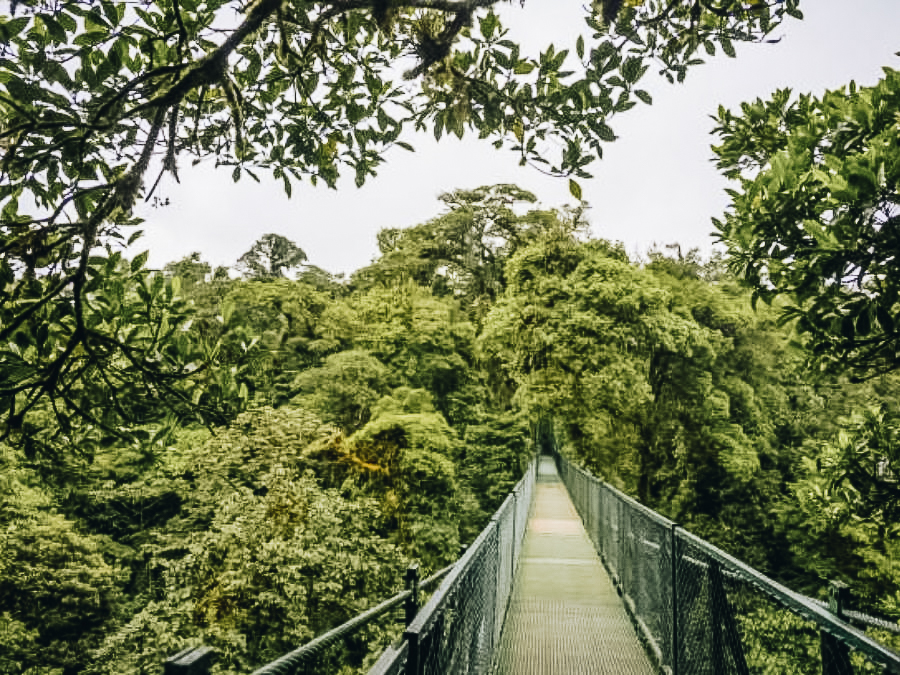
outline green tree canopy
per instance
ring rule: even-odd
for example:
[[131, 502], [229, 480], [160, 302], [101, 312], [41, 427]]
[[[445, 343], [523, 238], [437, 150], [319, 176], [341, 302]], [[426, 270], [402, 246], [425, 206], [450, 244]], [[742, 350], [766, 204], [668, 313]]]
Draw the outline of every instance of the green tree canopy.
[[98, 645], [100, 635], [113, 621], [113, 611], [128, 581], [129, 572], [114, 561], [118, 548], [107, 536], [84, 533], [77, 523], [52, 509], [53, 500], [42, 489], [38, 476], [26, 468], [11, 448], [0, 443], [0, 488], [5, 496], [0, 505], [0, 530], [4, 542], [0, 550], [0, 663], [4, 672], [23, 672], [56, 669], [60, 672], [75, 671]]
[[201, 252], [195, 251], [178, 261], [167, 264], [164, 268], [165, 274], [170, 277], [180, 277], [183, 289], [188, 290], [195, 285], [204, 281], [211, 275], [212, 269], [209, 264], [201, 260]]
[[243, 269], [248, 277], [259, 279], [276, 279], [288, 276], [288, 272], [302, 265], [307, 259], [306, 253], [293, 242], [281, 235], [269, 233], [264, 235], [245, 253], [238, 259], [238, 268]]
[[854, 593], [864, 605], [875, 607], [893, 617], [900, 612], [899, 572], [898, 555], [900, 551], [898, 516], [900, 509], [900, 428], [896, 406], [896, 376], [882, 404], [870, 407], [859, 404], [850, 416], [837, 419], [838, 431], [829, 437], [806, 441], [806, 451], [797, 472], [797, 481], [791, 484], [792, 498], [784, 506], [787, 535], [793, 548], [821, 578], [841, 578], [853, 583]]
[[733, 270], [753, 287], [756, 295], [770, 302], [778, 295], [786, 299], [785, 318], [797, 318], [797, 329], [809, 337], [814, 354], [822, 366], [833, 366], [863, 377], [900, 367], [900, 275], [897, 271], [897, 252], [900, 248], [900, 165], [898, 115], [900, 111], [900, 72], [885, 68], [885, 77], [873, 87], [848, 86], [817, 97], [806, 95], [793, 99], [789, 90], [778, 90], [770, 100], [743, 104], [739, 114], [720, 108], [716, 131], [723, 142], [715, 148], [719, 168], [740, 186], [729, 191], [733, 201], [723, 220], [715, 221], [721, 240], [726, 243]]
[[456, 190], [441, 195], [440, 200], [449, 207], [447, 212], [423, 224], [407, 229], [388, 228], [379, 232], [378, 239], [381, 256], [376, 262], [354, 274], [353, 282], [362, 286], [374, 282], [390, 284], [411, 280], [422, 286], [430, 287], [435, 295], [453, 295], [475, 320], [480, 320], [505, 287], [504, 269], [508, 258], [520, 248], [551, 231], [571, 233], [584, 231], [587, 226], [583, 207], [558, 211], [531, 210], [521, 215], [516, 213], [515, 207], [537, 202], [535, 195], [514, 185], [499, 184], [468, 190]]
[[362, 350], [348, 350], [329, 355], [321, 366], [302, 371], [293, 384], [304, 394], [304, 399], [311, 407], [319, 412], [323, 420], [337, 425], [347, 433], [351, 433], [368, 422], [372, 407], [386, 392], [387, 369], [374, 357]]
[[795, 388], [803, 361], [789, 344], [789, 334], [774, 327], [774, 312], [751, 312], [748, 294], [732, 282], [712, 284], [693, 275], [704, 265], [689, 256], [663, 261], [658, 256], [649, 270], [630, 263], [622, 250], [603, 241], [583, 242], [560, 236], [542, 239], [514, 254], [507, 266], [508, 288], [487, 316], [478, 344], [485, 368], [494, 373], [490, 382], [515, 389], [513, 400], [533, 424], [546, 419], [563, 451], [637, 497], [766, 570], [788, 564], [776, 545], [761, 545], [761, 541], [774, 541], [775, 523], [764, 518], [768, 508], [781, 498], [783, 477], [790, 474], [798, 439], [816, 430], [800, 425], [810, 395]]
[[[41, 399], [53, 400], [61, 429], [86, 419], [114, 430], [129, 419], [110, 398], [117, 382], [131, 382], [148, 396], [173, 405], [193, 401], [207, 357], [174, 346], [171, 322], [158, 322], [166, 311], [142, 300], [148, 311], [123, 298], [142, 297], [144, 255], [122, 270], [116, 245], [139, 235], [127, 233], [138, 197], [150, 198], [164, 173], [177, 179], [179, 163], [209, 159], [230, 169], [235, 180], [267, 171], [290, 192], [292, 181], [307, 179], [334, 187], [342, 168], [349, 168], [359, 185], [373, 175], [391, 146], [408, 147], [401, 137], [406, 130], [430, 128], [437, 135], [474, 133], [555, 174], [587, 176], [586, 167], [615, 136], [608, 121], [650, 96], [635, 86], [656, 58], [671, 78], [683, 79], [698, 50], [733, 52], [732, 41], [759, 39], [788, 13], [799, 16], [798, 0], [769, 5], [691, 0], [604, 3], [588, 10], [589, 39], [577, 38], [572, 50], [548, 46], [538, 57], [525, 56], [503, 28], [493, 8], [500, 0], [316, 0], [312, 2], [193, 0], [153, 0], [141, 6], [113, 0], [50, 4], [37, 0], [12, 1], [0, 22], [0, 247], [0, 399], [12, 424], [2, 431], [16, 434]], [[89, 413], [98, 406], [113, 412], [106, 422]]]

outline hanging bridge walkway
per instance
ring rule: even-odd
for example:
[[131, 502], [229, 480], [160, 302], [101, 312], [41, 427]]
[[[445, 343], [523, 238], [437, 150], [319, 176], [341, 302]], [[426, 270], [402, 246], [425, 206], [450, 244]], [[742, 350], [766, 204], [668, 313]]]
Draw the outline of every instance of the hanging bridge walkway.
[[[254, 675], [346, 673], [342, 639], [366, 625], [404, 609], [406, 627], [402, 637], [382, 653], [367, 675], [652, 675], [813, 675], [900, 674], [900, 655], [866, 633], [900, 636], [899, 625], [847, 609], [845, 587], [832, 583], [828, 602], [793, 592], [580, 469], [561, 456], [537, 458], [486, 527], [456, 563], [419, 582], [416, 567], [407, 574], [407, 590], [257, 670]], [[214, 652], [208, 646], [184, 650], [165, 661], [165, 675], [207, 675]], [[419, 606], [419, 593], [434, 588], [425, 605]]]
[[543, 675], [551, 673], [613, 675], [627, 673], [650, 675], [654, 672], [613, 583], [607, 573], [559, 476], [552, 458], [544, 456], [539, 463], [533, 504], [525, 532], [524, 539], [498, 649], [496, 671], [498, 675]]

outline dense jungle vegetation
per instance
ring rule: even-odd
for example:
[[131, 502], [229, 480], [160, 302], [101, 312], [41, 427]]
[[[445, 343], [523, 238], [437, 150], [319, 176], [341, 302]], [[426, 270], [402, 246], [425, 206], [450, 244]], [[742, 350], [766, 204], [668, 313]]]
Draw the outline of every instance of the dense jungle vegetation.
[[[786, 91], [717, 115], [718, 166], [734, 183], [731, 206], [716, 226], [728, 254], [706, 261], [674, 244], [632, 261], [617, 243], [589, 238], [584, 206], [541, 211], [534, 196], [510, 184], [448, 192], [442, 213], [416, 227], [379, 233], [379, 257], [347, 279], [331, 276], [279, 233], [264, 236], [231, 269], [211, 269], [200, 252], [151, 271], [144, 253], [127, 260], [122, 251], [140, 237], [132, 208], [186, 157], [228, 166], [235, 180], [264, 171], [285, 185], [304, 179], [334, 187], [343, 169], [363, 184], [410, 128], [460, 136], [471, 132], [570, 182], [577, 202], [590, 164], [616, 136], [608, 122], [651, 96], [636, 86], [652, 64], [673, 83], [717, 50], [733, 57], [733, 41], [762, 41], [786, 15], [802, 18], [796, 2], [602, 0], [585, 9], [590, 38], [529, 58], [506, 34], [490, 0], [292, 1], [154, 0], [137, 8], [110, 0], [20, 1], [0, 18], [0, 670], [37, 675], [157, 672], [163, 658], [200, 641], [216, 647], [218, 672], [247, 672], [395, 592], [407, 563], [418, 560], [428, 571], [457, 559], [548, 437], [588, 469], [796, 590], [818, 595], [832, 578], [849, 582], [863, 609], [900, 618], [898, 330], [897, 211], [900, 186], [900, 75], [888, 69], [879, 85], [797, 97]], [[362, 666], [391, 630], [376, 626], [347, 644], [346, 671]]]
[[[111, 398], [108, 403], [155, 419], [128, 445], [109, 434], [77, 453], [49, 435], [21, 447], [2, 446], [4, 545], [0, 554], [2, 672], [153, 672], [164, 657], [200, 640], [218, 648], [222, 672], [248, 671], [395, 592], [409, 560], [433, 570], [457, 557], [512, 486], [549, 427], [569, 455], [631, 494], [797, 590], [818, 594], [832, 577], [845, 579], [871, 610], [900, 616], [894, 505], [878, 488], [896, 489], [882, 460], [895, 461], [898, 377], [887, 375], [861, 382], [807, 367], [811, 354], [779, 320], [778, 307], [750, 307], [750, 293], [731, 276], [720, 258], [705, 261], [672, 245], [635, 262], [616, 244], [587, 237], [583, 210], [536, 211], [534, 196], [508, 184], [444, 194], [444, 212], [416, 227], [379, 234], [380, 257], [348, 279], [335, 278], [306, 261], [302, 251], [282, 236], [266, 235], [242, 258], [240, 279], [210, 268], [199, 253], [138, 277], [143, 291], [119, 291], [115, 276], [99, 292], [120, 300], [154, 292], [180, 299], [185, 320], [176, 330], [206, 344], [218, 344], [216, 382], [234, 406], [219, 427], [177, 421], [150, 395]], [[360, 663], [383, 636], [374, 628], [351, 646], [350, 662]], [[47, 431], [56, 428], [49, 404], [42, 411]], [[121, 277], [133, 274], [123, 260]]]

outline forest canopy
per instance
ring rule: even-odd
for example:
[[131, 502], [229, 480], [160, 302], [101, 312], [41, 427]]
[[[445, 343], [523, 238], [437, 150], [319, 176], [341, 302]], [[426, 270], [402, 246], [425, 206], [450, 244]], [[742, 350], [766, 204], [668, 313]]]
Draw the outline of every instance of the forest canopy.
[[[44, 450], [8, 441], [0, 446], [0, 476], [9, 499], [0, 510], [6, 545], [0, 552], [0, 663], [9, 672], [145, 672], [185, 646], [202, 642], [217, 649], [221, 673], [250, 671], [396, 592], [408, 562], [432, 571], [455, 559], [501, 503], [548, 432], [563, 453], [613, 484], [798, 591], [821, 596], [831, 578], [849, 582], [862, 608], [889, 617], [900, 617], [896, 513], [900, 428], [896, 374], [853, 384], [845, 376], [806, 368], [813, 355], [779, 319], [778, 307], [750, 307], [750, 294], [723, 265], [673, 245], [632, 261], [620, 245], [588, 236], [583, 209], [541, 210], [534, 195], [509, 184], [444, 194], [442, 212], [420, 226], [380, 233], [381, 256], [347, 279], [332, 277], [305, 260], [291, 278], [245, 269], [242, 278], [214, 272], [198, 252], [146, 276], [183, 308], [185, 340], [218, 344], [214, 362], [233, 393], [219, 392], [221, 423], [209, 426], [163, 415], [130, 430], [130, 441], [114, 436], [85, 450], [48, 437]], [[362, 672], [398, 628], [389, 622], [372, 626], [333, 655], [335, 672]], [[51, 581], [68, 578], [77, 593]], [[158, 405], [145, 398], [119, 404]], [[34, 410], [52, 423], [51, 409]]]
[[[333, 187], [342, 170], [350, 170], [359, 185], [375, 173], [390, 147], [408, 148], [407, 132], [429, 128], [435, 135], [472, 133], [553, 174], [587, 178], [587, 167], [615, 137], [610, 119], [651, 98], [636, 85], [654, 63], [672, 80], [682, 80], [701, 52], [734, 54], [733, 42], [762, 39], [787, 15], [800, 16], [797, 0], [769, 4], [696, 0], [597, 3], [586, 10], [586, 34], [564, 48], [550, 44], [537, 56], [525, 56], [494, 10], [499, 0], [328, 0], [312, 2], [155, 0], [140, 7], [116, 0], [88, 0], [60, 4], [14, 0], [0, 19], [0, 324], [0, 399], [4, 416], [2, 433], [41, 452], [54, 437], [85, 448], [129, 435], [136, 426], [167, 417], [221, 424], [244, 397], [231, 372], [216, 368], [219, 346], [185, 329], [189, 318], [169, 280], [146, 272], [144, 255], [125, 263], [118, 247], [139, 237], [133, 212], [137, 198], [151, 199], [165, 176], [178, 180], [178, 165], [208, 159], [239, 178], [269, 172], [290, 194], [292, 181], [307, 180]], [[39, 431], [46, 423], [50, 411], [55, 430]], [[156, 408], [142, 404], [148, 398], [162, 402]]]
[[[708, 260], [675, 244], [631, 258], [621, 244], [591, 237], [578, 183], [614, 137], [613, 118], [651, 97], [637, 85], [651, 66], [674, 82], [717, 50], [733, 56], [735, 41], [763, 40], [799, 3], [601, 0], [586, 10], [587, 35], [529, 57], [503, 28], [492, 0], [253, 2], [155, 0], [138, 6], [106, 0], [54, 4], [23, 0], [0, 17], [0, 483], [0, 671], [39, 674], [146, 672], [187, 645], [203, 642], [217, 648], [220, 672], [249, 671], [394, 593], [408, 562], [432, 571], [456, 559], [497, 508], [545, 437], [575, 462], [797, 591], [820, 596], [832, 578], [850, 583], [861, 608], [899, 619], [900, 410], [898, 406], [896, 241], [898, 74], [888, 69], [879, 84], [793, 98], [787, 91], [718, 115], [719, 168], [736, 183], [731, 207], [716, 225], [729, 255]], [[138, 237], [135, 200], [154, 198], [185, 161], [211, 160], [238, 180], [268, 171], [289, 193], [300, 179], [333, 187], [343, 170], [364, 183], [413, 130], [443, 135], [471, 133], [570, 183], [576, 207], [542, 209], [536, 196], [509, 183], [455, 190], [441, 196], [442, 211], [418, 226], [379, 232], [377, 259], [345, 280], [317, 267], [297, 244], [277, 232], [264, 235], [229, 269], [211, 267], [199, 251], [152, 271], [145, 253], [130, 258], [121, 251]], [[398, 628], [373, 624], [333, 656], [335, 672], [362, 672]]]

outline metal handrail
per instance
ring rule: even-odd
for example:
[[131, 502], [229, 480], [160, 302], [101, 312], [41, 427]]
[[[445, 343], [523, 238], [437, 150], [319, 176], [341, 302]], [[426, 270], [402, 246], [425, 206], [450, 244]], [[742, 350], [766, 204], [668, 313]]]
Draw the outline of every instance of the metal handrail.
[[[476, 641], [491, 652], [496, 646], [493, 641], [505, 614], [511, 587], [501, 587], [500, 578], [502, 573], [499, 563], [504, 560], [509, 566], [510, 576], [514, 573], [521, 546], [520, 538], [524, 535], [524, 526], [528, 516], [528, 507], [522, 513], [518, 507], [525, 504], [530, 507], [537, 470], [537, 462], [533, 461], [519, 482], [472, 544], [467, 549], [454, 568], [408, 626], [404, 634], [403, 643], [386, 651], [369, 673], [383, 675], [420, 675], [447, 671], [434, 669], [435, 665], [426, 665], [439, 652], [452, 661], [455, 657], [453, 647], [445, 646], [441, 637], [435, 638], [435, 632], [442, 634], [449, 616], [462, 611], [458, 604], [460, 588], [470, 581], [483, 564], [492, 546], [497, 546], [496, 567], [483, 599], [491, 606], [480, 620], [488, 622], [483, 632], [479, 629]], [[506, 559], [501, 551], [501, 530], [512, 527], [512, 541], [507, 540]], [[474, 667], [476, 672], [490, 664], [468, 664], [465, 668]], [[450, 667], [446, 662], [440, 668]]]
[[[342, 624], [317, 637], [308, 643], [286, 654], [254, 671], [252, 675], [286, 675], [317, 654], [320, 650], [349, 635], [378, 617], [403, 604], [413, 596], [413, 590], [404, 590], [387, 600], [354, 617]], [[419, 589], [426, 589], [449, 574], [459, 562], [450, 565], [440, 570], [419, 583]]]
[[[844, 649], [851, 648], [883, 666], [885, 672], [900, 673], [900, 655], [876, 641], [847, 621], [851, 621], [899, 633], [900, 626], [857, 612], [843, 610], [836, 614], [822, 601], [797, 593], [775, 581], [638, 502], [574, 464], [557, 452], [556, 456], [561, 470], [561, 475], [584, 522], [598, 519], [592, 511], [594, 489], [599, 494], [605, 493], [624, 506], [668, 530], [669, 552], [672, 569], [670, 607], [678, 608], [675, 564], [687, 564], [692, 567], [708, 569], [715, 575], [741, 580], [769, 596], [785, 609], [817, 625], [819, 631]], [[672, 662], [663, 665], [661, 653], [656, 655], [660, 665], [678, 673], [679, 621], [676, 611], [671, 618], [671, 635], [666, 637]], [[630, 594], [642, 590], [623, 582], [617, 574], [611, 573], [613, 580], [627, 600]], [[605, 563], [609, 552], [605, 550], [607, 543], [599, 533], [595, 543]], [[649, 642], [659, 650], [648, 630], [644, 630]], [[573, 481], [576, 477], [588, 482]], [[634, 619], [641, 620], [634, 611]]]
[[[900, 623], [855, 610], [843, 609], [842, 614], [845, 620], [861, 625], [884, 630], [900, 635]], [[803, 596], [809, 601], [825, 608], [829, 608], [829, 602], [820, 599], [807, 596]]]
[[706, 554], [736, 571], [748, 582], [775, 599], [788, 609], [819, 625], [822, 629], [853, 648], [885, 665], [900, 669], [900, 656], [892, 650], [877, 642], [858, 629], [842, 620], [804, 595], [797, 593], [782, 585], [695, 535], [679, 527], [677, 533], [678, 537], [703, 550]]

